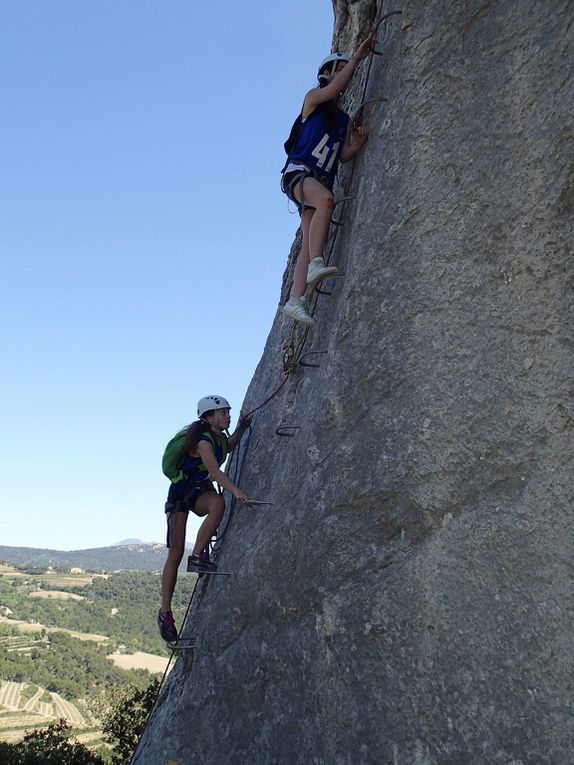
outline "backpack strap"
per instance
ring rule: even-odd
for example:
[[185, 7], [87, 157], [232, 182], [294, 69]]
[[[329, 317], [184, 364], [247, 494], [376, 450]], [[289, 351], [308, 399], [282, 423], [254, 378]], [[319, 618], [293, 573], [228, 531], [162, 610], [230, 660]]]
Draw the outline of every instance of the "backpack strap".
[[[222, 461], [220, 465], [224, 463], [227, 457], [228, 451], [228, 442], [227, 438], [224, 433], [221, 433], [222, 441], [220, 446], [222, 454]], [[202, 438], [204, 435], [212, 445], [215, 454], [218, 447], [212, 434], [210, 431], [205, 431], [207, 432], [202, 433]], [[207, 467], [202, 462], [197, 466], [197, 470], [202, 471], [207, 471]]]

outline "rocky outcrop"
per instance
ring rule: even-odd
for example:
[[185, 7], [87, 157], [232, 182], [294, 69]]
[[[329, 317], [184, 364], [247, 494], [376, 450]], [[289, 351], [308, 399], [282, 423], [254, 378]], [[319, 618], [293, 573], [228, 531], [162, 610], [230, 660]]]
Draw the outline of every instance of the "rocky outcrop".
[[[364, 35], [374, 16], [401, 9], [380, 25], [382, 51], [356, 80], [350, 109], [363, 97], [373, 99], [364, 114], [373, 135], [353, 171], [342, 178], [356, 199], [348, 201], [331, 256], [342, 272], [330, 296], [320, 295], [305, 350], [325, 351], [311, 358], [320, 367], [299, 367], [274, 399], [256, 416], [240, 483], [253, 496], [272, 499], [273, 507], [237, 510], [229, 525], [218, 562], [235, 575], [199, 583], [187, 633], [197, 639], [197, 650], [181, 655], [168, 679], [133, 762], [138, 765], [201, 764], [454, 765], [571, 763], [574, 749], [574, 607], [572, 501], [574, 400], [572, 223], [574, 206], [571, 1], [410, 0], [376, 9], [371, 0], [336, 0], [336, 36], [348, 48]], [[292, 329], [279, 312], [246, 398], [246, 410], [262, 402], [283, 378], [281, 349]], [[275, 436], [278, 425], [294, 426], [291, 439]]]

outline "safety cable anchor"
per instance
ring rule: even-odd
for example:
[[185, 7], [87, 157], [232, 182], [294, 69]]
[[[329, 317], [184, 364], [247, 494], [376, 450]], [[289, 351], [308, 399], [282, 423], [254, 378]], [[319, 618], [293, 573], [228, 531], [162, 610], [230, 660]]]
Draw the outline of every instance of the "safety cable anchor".
[[290, 426], [286, 425], [284, 426], [280, 426], [276, 429], [275, 434], [279, 436], [286, 437], [293, 437], [297, 434], [294, 433], [286, 432], [283, 431], [296, 430], [300, 429], [300, 426]]
[[301, 366], [316, 368], [320, 367], [320, 363], [314, 363], [307, 361], [303, 361], [304, 358], [309, 356], [323, 354], [327, 354], [326, 350], [314, 350], [308, 351], [304, 353], [300, 356], [297, 363]]

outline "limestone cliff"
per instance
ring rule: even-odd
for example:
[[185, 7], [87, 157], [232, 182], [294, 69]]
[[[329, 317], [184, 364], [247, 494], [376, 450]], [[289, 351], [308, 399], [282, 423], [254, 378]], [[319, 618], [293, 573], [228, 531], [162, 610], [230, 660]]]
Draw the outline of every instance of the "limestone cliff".
[[[240, 483], [252, 496], [273, 500], [271, 508], [236, 510], [220, 551], [219, 566], [235, 574], [199, 583], [187, 631], [197, 639], [197, 650], [181, 656], [166, 683], [134, 760], [135, 765], [223, 765], [315, 763], [330, 765], [483, 765], [487, 763], [568, 765], [574, 753], [573, 502], [574, 363], [572, 226], [574, 206], [572, 38], [574, 6], [571, 0], [407, 0], [375, 6], [373, 0], [336, 0], [335, 47], [352, 48], [381, 15], [401, 9], [379, 26], [382, 55], [364, 63], [347, 101], [351, 111], [361, 98], [376, 99], [365, 108], [365, 124], [373, 130], [368, 145], [342, 179], [355, 199], [346, 203], [331, 258], [343, 273], [315, 305], [316, 324], [303, 349], [327, 352], [311, 357], [320, 367], [299, 367], [274, 399], [256, 416]], [[262, 402], [283, 379], [281, 350], [292, 325], [278, 313], [245, 401], [246, 410]], [[275, 435], [278, 425], [296, 426], [290, 439]]]

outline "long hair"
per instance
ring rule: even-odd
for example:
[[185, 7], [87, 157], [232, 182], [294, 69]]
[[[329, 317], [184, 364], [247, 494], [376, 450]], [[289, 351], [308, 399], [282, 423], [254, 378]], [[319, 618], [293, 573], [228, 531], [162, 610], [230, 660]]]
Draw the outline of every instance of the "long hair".
[[[334, 129], [336, 128], [338, 123], [337, 119], [338, 109], [338, 97], [322, 103], [321, 107], [327, 119], [329, 126]], [[327, 86], [329, 82], [322, 78], [319, 81], [319, 87], [322, 88]], [[327, 63], [319, 73], [322, 74], [329, 66]]]
[[185, 439], [185, 449], [186, 455], [196, 451], [198, 443], [202, 434], [207, 430], [210, 430], [210, 424], [203, 418], [214, 415], [216, 410], [211, 410], [203, 413], [202, 418], [190, 424], [187, 429]]

